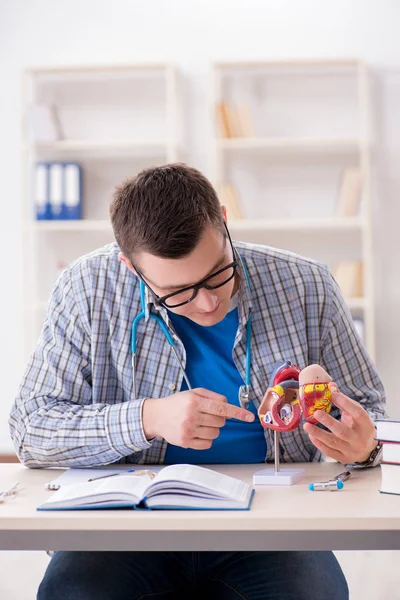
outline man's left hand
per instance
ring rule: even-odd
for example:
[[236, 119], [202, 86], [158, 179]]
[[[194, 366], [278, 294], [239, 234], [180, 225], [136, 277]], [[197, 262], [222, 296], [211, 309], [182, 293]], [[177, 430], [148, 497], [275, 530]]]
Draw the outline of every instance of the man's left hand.
[[339, 392], [333, 392], [332, 397], [332, 403], [342, 410], [340, 422], [324, 411], [316, 410], [313, 417], [330, 431], [325, 430], [309, 423], [304, 423], [304, 430], [308, 434], [311, 441], [322, 453], [344, 464], [356, 462], [362, 462], [366, 461], [377, 444], [375, 439], [376, 431], [373, 421], [369, 415], [359, 403]]

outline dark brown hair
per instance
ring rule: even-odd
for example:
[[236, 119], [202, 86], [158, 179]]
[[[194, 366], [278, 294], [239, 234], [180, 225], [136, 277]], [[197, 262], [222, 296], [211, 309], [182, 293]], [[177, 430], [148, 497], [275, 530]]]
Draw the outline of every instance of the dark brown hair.
[[123, 253], [130, 259], [137, 252], [145, 251], [161, 258], [180, 258], [189, 255], [200, 240], [207, 226], [214, 226], [224, 232], [224, 228], [221, 208], [216, 192], [208, 179], [197, 170], [182, 163], [174, 163], [143, 170], [133, 178], [129, 178], [117, 187], [110, 205], [110, 216], [115, 237]]

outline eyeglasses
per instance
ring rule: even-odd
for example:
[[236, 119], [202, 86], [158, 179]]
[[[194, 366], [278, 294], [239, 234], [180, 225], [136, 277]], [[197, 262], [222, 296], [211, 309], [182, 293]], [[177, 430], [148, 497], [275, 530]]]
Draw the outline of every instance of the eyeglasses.
[[[176, 308], [189, 303], [194, 300], [201, 288], [212, 290], [217, 289], [226, 284], [234, 278], [238, 265], [236, 258], [224, 267], [213, 273], [194, 285], [183, 288], [175, 292], [160, 297], [154, 292], [135, 265], [131, 263], [139, 277], [155, 297], [159, 304], [167, 308]], [[235, 256], [232, 242], [228, 230], [225, 226], [232, 251], [233, 258]]]

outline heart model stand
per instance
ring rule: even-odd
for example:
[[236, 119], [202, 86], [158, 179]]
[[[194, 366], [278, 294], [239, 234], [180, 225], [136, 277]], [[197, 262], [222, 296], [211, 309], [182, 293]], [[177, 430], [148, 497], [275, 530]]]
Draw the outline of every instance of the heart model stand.
[[255, 472], [253, 475], [253, 484], [262, 485], [292, 485], [298, 481], [303, 477], [305, 470], [301, 468], [288, 468], [280, 469], [280, 459], [279, 440], [280, 432], [276, 430], [274, 432], [274, 467], [265, 468]]

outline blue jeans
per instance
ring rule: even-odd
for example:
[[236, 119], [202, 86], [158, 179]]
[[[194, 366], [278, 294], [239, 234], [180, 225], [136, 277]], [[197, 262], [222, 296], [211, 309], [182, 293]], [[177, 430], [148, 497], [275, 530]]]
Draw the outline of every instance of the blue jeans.
[[181, 600], [185, 599], [230, 600], [347, 600], [349, 596], [347, 584], [341, 569], [332, 552], [139, 552], [81, 552], [59, 551], [51, 559], [38, 591], [37, 600]]

